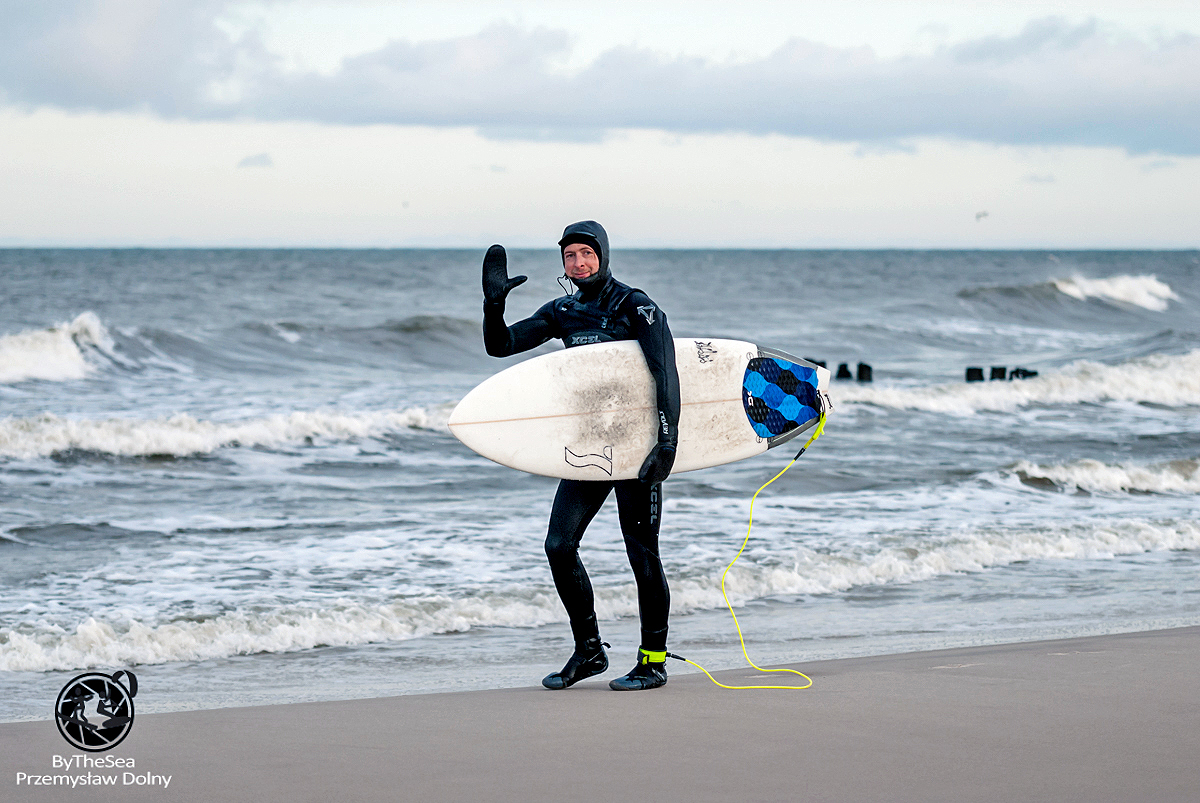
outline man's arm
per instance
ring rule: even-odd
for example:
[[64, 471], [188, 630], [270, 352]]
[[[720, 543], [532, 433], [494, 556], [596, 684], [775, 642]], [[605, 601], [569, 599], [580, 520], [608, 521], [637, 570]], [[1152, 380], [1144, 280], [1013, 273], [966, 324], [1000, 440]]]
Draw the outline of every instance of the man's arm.
[[627, 313], [633, 322], [636, 336], [655, 384], [657, 415], [656, 427], [657, 442], [641, 468], [638, 478], [649, 484], [657, 484], [668, 476], [673, 465], [678, 437], [678, 425], [681, 401], [673, 340], [665, 315], [644, 293], [635, 290], [625, 301]]
[[532, 349], [557, 336], [557, 328], [554, 323], [552, 308], [553, 302], [546, 304], [531, 317], [518, 322], [509, 327], [504, 322], [505, 301], [485, 302], [483, 327], [485, 348], [489, 355], [495, 357], [505, 357]]
[[506, 252], [502, 246], [493, 244], [485, 255], [482, 272], [482, 286], [485, 299], [483, 330], [486, 351], [490, 356], [503, 357], [529, 350], [549, 340], [555, 333], [554, 319], [550, 305], [543, 306], [534, 316], [509, 327], [504, 323], [505, 300], [509, 292], [526, 280], [526, 276], [508, 277]]

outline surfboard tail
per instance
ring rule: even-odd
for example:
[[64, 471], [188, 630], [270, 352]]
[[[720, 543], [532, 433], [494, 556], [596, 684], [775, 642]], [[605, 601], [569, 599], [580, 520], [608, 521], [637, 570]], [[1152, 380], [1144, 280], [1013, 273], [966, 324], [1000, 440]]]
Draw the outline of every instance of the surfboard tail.
[[759, 347], [759, 356], [751, 359], [747, 365], [743, 381], [743, 406], [747, 417], [757, 435], [766, 440], [768, 449], [785, 443], [816, 426], [821, 416], [833, 408], [827, 393], [829, 371], [809, 361], [780, 351]]

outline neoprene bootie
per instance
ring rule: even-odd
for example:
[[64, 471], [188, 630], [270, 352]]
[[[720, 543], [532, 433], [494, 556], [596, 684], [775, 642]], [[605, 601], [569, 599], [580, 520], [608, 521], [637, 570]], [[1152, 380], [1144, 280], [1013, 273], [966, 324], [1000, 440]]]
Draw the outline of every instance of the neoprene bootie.
[[609, 665], [605, 647], [610, 646], [596, 637], [576, 646], [575, 651], [561, 671], [546, 676], [541, 682], [548, 689], [558, 690], [567, 688], [582, 680], [606, 671]]
[[638, 663], [629, 673], [622, 677], [612, 680], [609, 685], [612, 690], [623, 691], [652, 689], [665, 685], [668, 679], [665, 665], [666, 651], [650, 651], [639, 647]]

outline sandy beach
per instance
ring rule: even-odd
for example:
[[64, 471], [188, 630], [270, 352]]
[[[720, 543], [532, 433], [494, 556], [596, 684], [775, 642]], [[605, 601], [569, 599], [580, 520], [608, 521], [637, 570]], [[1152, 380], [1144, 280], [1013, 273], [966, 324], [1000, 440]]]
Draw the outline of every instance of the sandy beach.
[[[1200, 669], [1200, 626], [1172, 630], [829, 661], [799, 666], [815, 680], [808, 691], [725, 691], [698, 675], [675, 676], [665, 689], [647, 693], [612, 693], [604, 680], [586, 682], [563, 693], [530, 688], [201, 711], [140, 716], [128, 740], [106, 755], [134, 759], [134, 768], [53, 769], [54, 756], [75, 756], [49, 721], [0, 724], [4, 800], [339, 801], [525, 801], [670, 799], [692, 801], [1194, 801], [1200, 793], [1200, 699], [1193, 688]], [[18, 775], [116, 775], [115, 786], [17, 786]], [[755, 682], [755, 672], [735, 670], [717, 675], [725, 682]]]

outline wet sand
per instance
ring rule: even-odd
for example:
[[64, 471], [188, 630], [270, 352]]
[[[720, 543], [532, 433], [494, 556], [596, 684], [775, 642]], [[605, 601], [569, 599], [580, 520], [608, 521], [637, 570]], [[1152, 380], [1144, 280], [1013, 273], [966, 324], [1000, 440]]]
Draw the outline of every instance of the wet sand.
[[[807, 691], [725, 691], [701, 675], [675, 676], [663, 690], [614, 694], [605, 684], [627, 668], [619, 654], [605, 677], [559, 693], [532, 688], [141, 715], [124, 743], [103, 756], [134, 758], [135, 768], [53, 769], [53, 755], [75, 755], [50, 721], [0, 724], [0, 799], [20, 801], [432, 801], [1200, 801], [1200, 626], [1162, 631], [797, 664], [816, 682]], [[16, 786], [16, 775], [82, 775], [116, 775], [116, 787]], [[770, 682], [750, 670], [718, 673], [722, 682]], [[125, 773], [155, 777], [155, 785], [125, 785]]]

